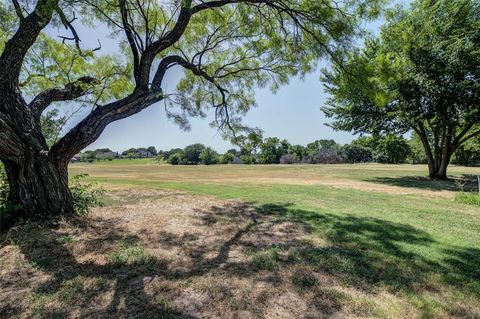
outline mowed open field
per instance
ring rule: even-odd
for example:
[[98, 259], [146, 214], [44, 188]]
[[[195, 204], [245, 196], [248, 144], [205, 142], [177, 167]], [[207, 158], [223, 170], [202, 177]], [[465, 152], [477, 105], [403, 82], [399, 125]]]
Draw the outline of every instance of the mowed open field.
[[[0, 252], [0, 317], [28, 318], [480, 318], [480, 207], [454, 201], [457, 188], [455, 181], [433, 182], [425, 179], [426, 167], [409, 165], [254, 165], [176, 166], [160, 165], [150, 160], [120, 160], [90, 164], [72, 164], [70, 174], [90, 174], [89, 179], [100, 183], [107, 191], [104, 207], [96, 208], [86, 220], [61, 223], [54, 229], [33, 224], [16, 229], [4, 236]], [[480, 174], [480, 168], [451, 167], [449, 173], [456, 179], [469, 179]]]

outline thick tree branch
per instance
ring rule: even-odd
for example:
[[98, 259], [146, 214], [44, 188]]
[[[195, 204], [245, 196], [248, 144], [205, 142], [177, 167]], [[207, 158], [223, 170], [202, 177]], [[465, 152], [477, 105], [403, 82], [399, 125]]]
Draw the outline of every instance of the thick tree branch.
[[108, 124], [113, 122], [130, 116], [137, 113], [151, 105], [163, 99], [163, 94], [159, 92], [143, 91], [145, 92], [135, 91], [134, 93], [120, 100], [98, 107], [94, 110], [84, 119], [73, 128], [54, 145], [52, 147], [49, 153], [59, 164], [65, 164], [75, 155], [98, 138]]
[[467, 124], [461, 132], [457, 135], [452, 143], [454, 145], [455, 145], [459, 144], [460, 140], [469, 132], [476, 123], [474, 122], [470, 122], [472, 123]]
[[5, 45], [4, 49], [0, 57], [0, 88], [6, 90], [15, 90], [18, 84], [19, 77], [25, 56], [30, 48], [35, 42], [41, 31], [47, 26], [51, 19], [54, 11], [54, 7], [58, 5], [58, 0], [39, 0], [33, 12], [21, 20], [19, 28], [9, 41]]
[[69, 101], [84, 95], [88, 93], [91, 85], [97, 83], [97, 81], [95, 78], [86, 76], [88, 77], [83, 77], [72, 83], [67, 84], [64, 88], [53, 88], [42, 92], [33, 99], [29, 106], [38, 116], [53, 102], [62, 101]]
[[266, 4], [273, 3], [272, 0], [225, 0], [205, 2], [191, 8], [191, 0], [187, 0], [183, 2], [176, 22], [173, 28], [161, 38], [159, 40], [152, 42], [152, 44], [146, 48], [141, 58], [139, 69], [138, 73], [139, 73], [137, 84], [137, 89], [145, 89], [148, 85], [151, 65], [156, 55], [175, 44], [181, 37], [185, 31], [189, 23], [192, 16], [197, 13], [204, 10], [216, 8], [231, 4], [239, 3], [262, 4]]

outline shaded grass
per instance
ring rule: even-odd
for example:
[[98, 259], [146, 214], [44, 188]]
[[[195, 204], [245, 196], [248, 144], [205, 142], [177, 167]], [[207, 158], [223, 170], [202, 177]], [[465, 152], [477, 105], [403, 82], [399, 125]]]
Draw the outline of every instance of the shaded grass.
[[[280, 292], [293, 291], [308, 304], [310, 317], [328, 316], [338, 313], [367, 317], [416, 317], [429, 318], [462, 316], [474, 318], [480, 314], [478, 303], [480, 296], [480, 249], [473, 247], [458, 247], [451, 243], [439, 243], [431, 234], [406, 224], [364, 216], [342, 215], [297, 208], [292, 204], [261, 204], [253, 206], [236, 203], [196, 211], [199, 234], [192, 236], [169, 234], [167, 240], [148, 242], [113, 223], [95, 225], [82, 231], [98, 236], [95, 240], [109, 244], [110, 248], [105, 251], [109, 261], [105, 264], [78, 261], [71, 248], [82, 243], [64, 243], [65, 233], [47, 228], [26, 227], [11, 239], [37, 271], [52, 275], [49, 281], [32, 292], [30, 311], [33, 318], [64, 317], [73, 309], [85, 306], [113, 289], [113, 296], [108, 306], [100, 311], [101, 317], [117, 317], [123, 299], [131, 314], [141, 318], [191, 318], [191, 314], [181, 312], [173, 301], [179, 293], [177, 289], [158, 290], [155, 294], [147, 294], [148, 281], [154, 278], [162, 278], [162, 287], [174, 284], [184, 289], [198, 289], [209, 296], [210, 302], [206, 307], [223, 307], [238, 314], [248, 310], [248, 317], [260, 317]], [[180, 271], [169, 265], [175, 261], [164, 260], [147, 254], [143, 245], [154, 244], [169, 250], [185, 246], [194, 251], [189, 266]], [[224, 240], [213, 245], [204, 245], [203, 227], [219, 227], [219, 223], [228, 229], [233, 223], [238, 225]], [[262, 282], [269, 288], [260, 292], [232, 284], [239, 279], [249, 282]], [[240, 260], [228, 258], [233, 249], [244, 251], [247, 258]], [[381, 304], [379, 300], [386, 293], [391, 297], [385, 304]], [[423, 254], [424, 249], [437, 251], [434, 255]], [[295, 308], [297, 301], [292, 298], [288, 305]], [[83, 315], [94, 314], [91, 309], [85, 308]], [[314, 241], [319, 238], [324, 239], [320, 245]]]
[[[341, 317], [440, 318], [480, 318], [480, 212], [476, 206], [455, 201], [454, 197], [430, 197], [423, 193], [372, 192], [368, 190], [335, 188], [327, 185], [278, 183], [274, 180], [279, 176], [308, 180], [310, 175], [317, 179], [337, 177], [389, 186], [432, 191], [449, 190], [450, 184], [422, 179], [425, 167], [376, 165], [340, 165], [177, 167], [149, 165], [132, 161], [124, 164], [107, 163], [77, 166], [72, 169], [90, 169], [91, 179], [110, 185], [129, 185], [152, 189], [170, 189], [227, 199], [239, 199], [244, 202], [195, 211], [195, 234], [164, 234], [141, 238], [140, 233], [129, 233], [114, 222], [102, 227], [103, 233], [96, 234], [96, 242], [109, 243], [106, 264], [91, 264], [78, 261], [68, 247], [82, 244], [75, 235], [44, 229], [35, 240], [36, 232], [20, 233], [10, 240], [25, 254], [28, 263], [35, 269], [52, 275], [47, 290], [36, 289], [33, 310], [55, 317], [55, 310], [62, 314], [62, 308], [48, 307], [53, 302], [81, 306], [109, 291], [114, 294], [107, 310], [100, 310], [104, 317], [113, 317], [120, 312], [122, 299], [140, 317], [192, 318], [195, 313], [184, 311], [174, 302], [181, 294], [192, 290], [208, 297], [211, 303], [206, 308], [216, 309], [213, 316], [262, 317], [272, 307], [306, 305], [306, 310], [290, 317], [327, 317], [335, 314]], [[165, 260], [152, 255], [145, 249], [146, 245], [167, 250], [181, 249], [184, 253], [178, 258], [187, 262], [178, 267], [176, 260]], [[116, 207], [160, 200], [157, 195], [150, 193], [123, 197], [123, 202], [108, 202]], [[202, 232], [223, 227], [229, 230], [227, 237], [212, 244], [204, 241], [209, 237]], [[151, 296], [148, 292], [148, 281], [152, 278], [162, 278], [164, 287]], [[454, 168], [450, 171], [459, 177], [478, 172], [473, 169]], [[285, 291], [295, 296], [279, 305], [275, 304]], [[85, 278], [104, 282], [90, 291]], [[235, 180], [248, 175], [253, 179], [239, 183]], [[262, 283], [260, 287], [248, 288], [254, 283]], [[263, 183], [254, 183], [256, 174]], [[241, 251], [245, 254], [244, 258], [237, 257]]]

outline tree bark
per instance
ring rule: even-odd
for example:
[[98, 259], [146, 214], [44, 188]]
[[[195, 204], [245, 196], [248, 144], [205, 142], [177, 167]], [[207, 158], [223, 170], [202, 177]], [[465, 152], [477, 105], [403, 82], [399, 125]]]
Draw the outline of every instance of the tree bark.
[[3, 99], [0, 104], [0, 159], [4, 165], [9, 185], [9, 203], [14, 206], [9, 215], [2, 218], [1, 227], [7, 227], [16, 221], [30, 219], [42, 219], [56, 217], [73, 213], [73, 198], [68, 186], [68, 175], [67, 166], [69, 158], [58, 159], [49, 154], [47, 145], [41, 130], [40, 117], [28, 107], [19, 94], [5, 90], [2, 95]]
[[60, 167], [51, 159], [48, 156], [29, 154], [22, 163], [4, 162], [6, 172], [9, 184], [9, 202], [16, 206], [10, 218], [13, 222], [23, 219], [42, 219], [68, 215], [73, 214], [73, 198], [68, 186], [68, 175], [66, 167]]

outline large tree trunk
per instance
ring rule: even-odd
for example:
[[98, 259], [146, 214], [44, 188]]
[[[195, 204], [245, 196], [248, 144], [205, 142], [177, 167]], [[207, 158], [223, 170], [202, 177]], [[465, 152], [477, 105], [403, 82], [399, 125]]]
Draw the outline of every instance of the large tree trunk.
[[67, 157], [62, 159], [48, 154], [48, 147], [41, 131], [40, 116], [27, 107], [24, 100], [17, 94], [8, 91], [2, 93], [4, 98], [0, 103], [0, 159], [4, 165], [9, 185], [9, 201], [14, 207], [9, 215], [2, 218], [1, 227], [5, 227], [14, 222], [21, 220], [50, 218], [73, 213], [73, 202], [72, 195], [68, 187]]
[[72, 195], [68, 186], [68, 175], [66, 167], [60, 167], [52, 160], [47, 156], [30, 154], [22, 163], [4, 162], [10, 189], [9, 192], [9, 201], [17, 207], [12, 212], [11, 221], [17, 221], [23, 219], [42, 219], [68, 215], [73, 213], [73, 202]]
[[429, 178], [434, 179], [447, 179], [447, 169], [450, 162], [451, 156], [450, 152], [445, 156], [437, 157], [429, 156], [428, 152], [426, 152], [427, 160], [428, 160]]

